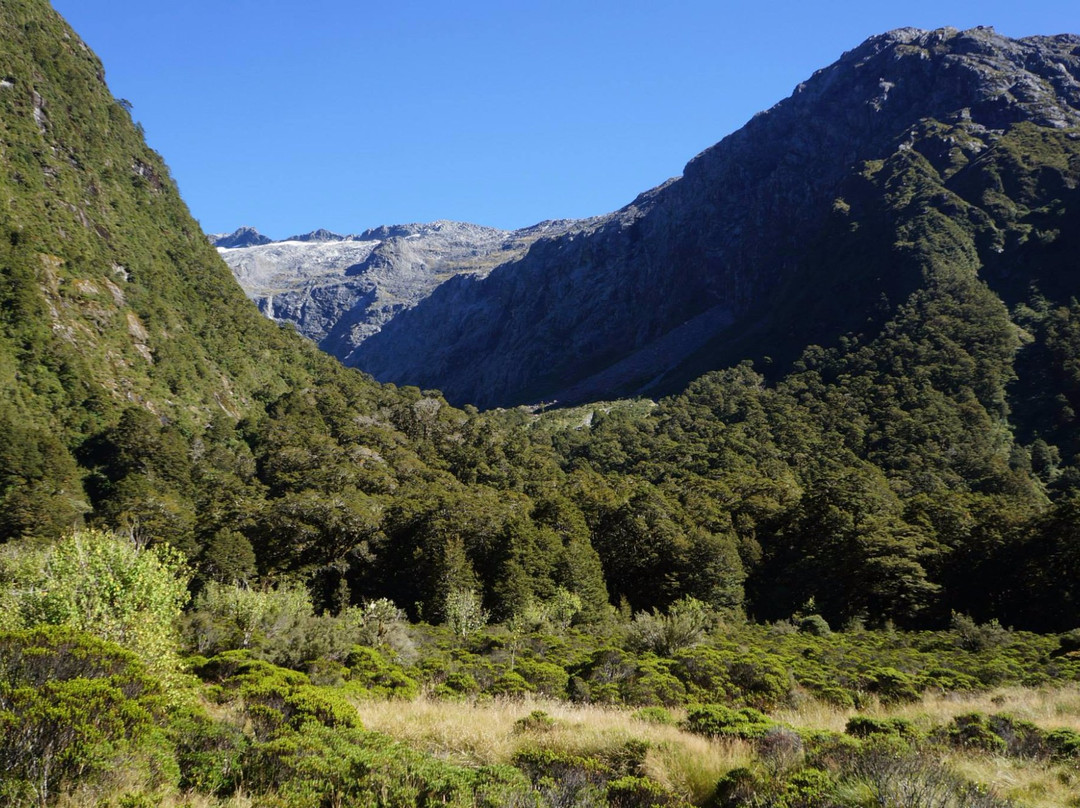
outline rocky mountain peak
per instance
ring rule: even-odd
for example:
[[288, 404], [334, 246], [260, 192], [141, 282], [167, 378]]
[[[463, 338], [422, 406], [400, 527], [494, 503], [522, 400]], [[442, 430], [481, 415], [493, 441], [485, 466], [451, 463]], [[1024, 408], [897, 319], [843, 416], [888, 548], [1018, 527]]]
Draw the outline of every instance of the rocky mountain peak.
[[330, 231], [326, 229], [320, 228], [305, 234], [292, 235], [283, 241], [309, 242], [321, 242], [342, 241], [346, 239], [346, 236]]
[[228, 234], [211, 234], [208, 238], [213, 246], [223, 248], [238, 248], [256, 246], [270, 243], [271, 239], [257, 231], [254, 227], [243, 226]]

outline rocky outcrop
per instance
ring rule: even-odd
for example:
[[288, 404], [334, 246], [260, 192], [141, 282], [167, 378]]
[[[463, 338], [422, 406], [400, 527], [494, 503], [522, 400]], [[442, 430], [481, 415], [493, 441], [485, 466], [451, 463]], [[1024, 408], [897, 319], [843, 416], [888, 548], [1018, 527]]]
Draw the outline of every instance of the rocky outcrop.
[[[620, 211], [535, 242], [526, 254], [487, 273], [463, 273], [447, 280], [410, 310], [401, 312], [347, 358], [380, 380], [441, 388], [451, 401], [491, 406], [555, 400], [568, 401], [675, 389], [700, 371], [742, 358], [730, 346], [747, 355], [782, 355], [777, 339], [800, 346], [823, 325], [796, 317], [779, 323], [775, 311], [791, 311], [790, 290], [812, 288], [823, 263], [819, 249], [811, 262], [806, 245], [818, 242], [844, 182], [864, 164], [909, 147], [919, 124], [929, 119], [963, 127], [978, 148], [1021, 121], [1055, 129], [1080, 124], [1080, 37], [1064, 36], [1010, 40], [985, 27], [967, 31], [902, 29], [871, 38], [798, 86], [792, 95], [691, 161], [681, 177], [646, 193]], [[761, 335], [747, 352], [748, 333]]]

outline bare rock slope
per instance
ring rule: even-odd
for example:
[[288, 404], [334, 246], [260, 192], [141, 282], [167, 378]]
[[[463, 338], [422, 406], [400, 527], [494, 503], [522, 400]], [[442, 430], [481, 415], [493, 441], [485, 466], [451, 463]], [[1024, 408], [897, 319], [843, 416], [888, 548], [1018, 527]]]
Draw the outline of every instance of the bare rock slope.
[[297, 330], [349, 365], [356, 348], [398, 314], [429, 295], [442, 282], [461, 273], [482, 278], [498, 264], [520, 257], [539, 236], [565, 233], [575, 222], [551, 221], [513, 232], [458, 222], [440, 221], [432, 223], [384, 226], [355, 235], [339, 235], [323, 229], [275, 242], [250, 227], [210, 237], [248, 296], [256, 302], [262, 312], [273, 319], [294, 324]]

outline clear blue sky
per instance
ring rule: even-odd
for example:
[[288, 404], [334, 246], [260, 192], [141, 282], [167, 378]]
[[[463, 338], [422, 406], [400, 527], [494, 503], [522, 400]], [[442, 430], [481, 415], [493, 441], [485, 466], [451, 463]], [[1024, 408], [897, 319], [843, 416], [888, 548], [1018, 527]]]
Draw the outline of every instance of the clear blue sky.
[[1075, 0], [913, 0], [909, 2], [767, 2], [715, 0], [382, 0], [183, 0], [52, 0], [54, 4], [103, 60], [113, 94], [130, 100], [151, 144], [168, 162], [188, 204], [207, 232], [226, 231], [247, 223], [276, 238], [321, 227], [353, 233], [378, 224], [454, 219], [513, 229], [545, 219], [603, 214], [631, 201], [638, 193], [680, 173], [690, 158], [784, 97], [804, 79], [874, 33], [907, 25], [922, 27], [990, 25], [1010, 36], [1080, 32], [1080, 3]]

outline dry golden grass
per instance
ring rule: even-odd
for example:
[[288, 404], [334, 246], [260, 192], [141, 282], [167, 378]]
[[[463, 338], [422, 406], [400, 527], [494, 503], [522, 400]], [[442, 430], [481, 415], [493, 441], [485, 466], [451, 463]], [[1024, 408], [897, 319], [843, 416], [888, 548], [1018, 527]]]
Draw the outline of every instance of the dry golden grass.
[[1028, 688], [1016, 687], [1002, 688], [984, 693], [970, 694], [929, 695], [919, 702], [879, 710], [877, 714], [908, 718], [919, 723], [946, 723], [956, 716], [966, 713], [979, 712], [988, 714], [1005, 713], [1036, 724], [1044, 729], [1065, 728], [1080, 730], [1080, 688], [1074, 685], [1054, 688]]
[[[849, 717], [858, 713], [880, 717], [898, 717], [907, 719], [924, 730], [948, 723], [958, 715], [974, 712], [988, 714], [1005, 713], [1047, 729], [1068, 728], [1080, 731], [1080, 687], [1073, 685], [1053, 688], [1006, 687], [983, 693], [961, 694], [928, 694], [919, 702], [890, 706], [877, 705], [861, 711], [840, 709], [809, 700], [794, 708], [775, 712], [774, 719], [799, 728], [814, 728], [842, 731]], [[1044, 761], [1022, 760], [1001, 755], [956, 752], [948, 754], [945, 761], [959, 774], [972, 781], [991, 787], [1000, 795], [1028, 808], [1080, 808], [1080, 772], [1073, 768]]]
[[949, 755], [948, 763], [958, 773], [970, 780], [993, 788], [999, 795], [1010, 799], [1027, 808], [1072, 808], [1080, 806], [1080, 772], [1065, 766], [1042, 762], [987, 755], [958, 755]]
[[[544, 700], [499, 700], [477, 703], [420, 700], [412, 702], [363, 701], [356, 705], [365, 728], [389, 735], [446, 760], [465, 765], [483, 765], [509, 762], [520, 749], [537, 746], [587, 756], [613, 750], [634, 739], [650, 744], [645, 764], [648, 775], [689, 799], [702, 800], [713, 791], [718, 779], [733, 768], [749, 765], [754, 755], [749, 744], [739, 741], [714, 741], [674, 727], [645, 722], [634, 718], [631, 710]], [[551, 729], [520, 731], [514, 724], [535, 710], [545, 711], [555, 722]]]
[[[632, 710], [529, 699], [474, 703], [419, 700], [411, 703], [370, 701], [357, 704], [364, 727], [390, 735], [442, 758], [464, 765], [507, 763], [525, 746], [540, 746], [585, 756], [612, 750], [633, 739], [649, 742], [645, 773], [691, 801], [701, 801], [711, 794], [719, 778], [733, 768], [750, 765], [756, 757], [752, 745], [743, 742], [710, 740], [670, 726], [647, 723], [634, 718]], [[841, 709], [808, 698], [795, 707], [774, 712], [773, 718], [794, 727], [843, 731], [848, 719], [858, 712], [875, 716], [907, 718], [924, 729], [950, 722], [955, 716], [970, 712], [997, 713], [1006, 712], [1047, 729], [1066, 727], [1080, 730], [1080, 686], [1038, 689], [1011, 687], [978, 694], [929, 695], [917, 703], [888, 706], [875, 705], [865, 710]], [[1080, 773], [1061, 765], [980, 754], [949, 754], [949, 763], [957, 772], [974, 781], [994, 787], [997, 792], [1031, 808], [1080, 808]], [[544, 711], [556, 722], [550, 730], [520, 732], [514, 723], [536, 710]]]
[[843, 731], [848, 719], [857, 714], [879, 717], [903, 717], [924, 728], [949, 722], [956, 716], [973, 712], [990, 714], [1005, 713], [1036, 724], [1045, 729], [1068, 728], [1080, 731], [1080, 686], [1072, 686], [1037, 688], [1007, 687], [981, 693], [928, 694], [918, 702], [887, 706], [877, 704], [862, 710], [844, 709], [808, 699], [793, 707], [776, 711], [771, 716], [778, 721], [799, 728], [810, 728]]

